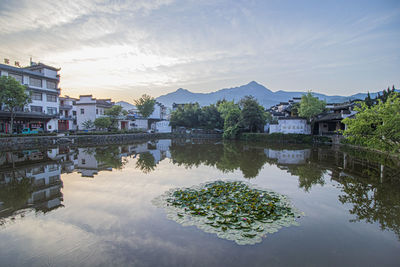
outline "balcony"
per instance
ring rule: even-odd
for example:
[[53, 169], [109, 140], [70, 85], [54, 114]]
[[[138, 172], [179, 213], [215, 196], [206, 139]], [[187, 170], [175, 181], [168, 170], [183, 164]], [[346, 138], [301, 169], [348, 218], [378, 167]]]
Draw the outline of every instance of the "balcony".
[[70, 105], [60, 105], [60, 107], [59, 105], [60, 109], [67, 110], [73, 109], [71, 108], [74, 106]]

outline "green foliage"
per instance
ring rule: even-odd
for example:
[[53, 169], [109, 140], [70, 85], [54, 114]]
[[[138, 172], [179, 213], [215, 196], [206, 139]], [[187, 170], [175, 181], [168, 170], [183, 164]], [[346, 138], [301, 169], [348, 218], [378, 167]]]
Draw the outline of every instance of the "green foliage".
[[109, 167], [117, 169], [122, 169], [126, 162], [121, 156], [119, 146], [107, 146], [105, 147], [99, 147], [95, 149], [95, 157], [98, 162], [103, 165], [107, 167]]
[[176, 110], [171, 113], [170, 121], [170, 125], [173, 127], [184, 126], [182, 127], [193, 128], [199, 128], [201, 127], [201, 123], [200, 123], [202, 115], [202, 111], [198, 103], [191, 103], [189, 104], [185, 104], [183, 107], [179, 106]]
[[[32, 181], [28, 178], [17, 179], [16, 177], [13, 177], [9, 183], [4, 186], [0, 188], [0, 200], [3, 204], [2, 208], [5, 209], [9, 208], [13, 210], [17, 210], [24, 207], [27, 203], [31, 195], [32, 189]], [[13, 175], [15, 175], [15, 171], [13, 171]]]
[[267, 120], [267, 115], [262, 106], [258, 104], [257, 100], [251, 96], [247, 96], [240, 100], [239, 105], [241, 108], [240, 121], [240, 125], [246, 130], [253, 132], [262, 132], [265, 124]]
[[202, 107], [200, 117], [200, 123], [201, 128], [210, 129], [222, 129], [224, 124], [224, 120], [222, 119], [221, 115], [216, 106], [212, 104], [212, 105]]
[[95, 128], [102, 129], [108, 129], [111, 125], [112, 123], [110, 118], [108, 117], [100, 117], [96, 119], [95, 118], [94, 125], [97, 127]]
[[9, 131], [12, 133], [14, 119], [15, 117], [15, 112], [19, 109], [23, 109], [27, 104], [31, 102], [30, 92], [27, 92], [27, 87], [21, 84], [11, 76], [0, 76], [0, 105], [2, 104], [4, 105], [4, 109], [10, 112], [10, 127]]
[[219, 237], [234, 241], [238, 244], [253, 244], [261, 242], [261, 237], [268, 233], [274, 232], [283, 226], [297, 225], [295, 218], [299, 217], [300, 213], [292, 206], [285, 196], [280, 195], [274, 192], [253, 188], [242, 182], [232, 182], [216, 181], [200, 187], [192, 188], [177, 189], [173, 191], [169, 191], [165, 194], [159, 197], [155, 202], [160, 204], [167, 209], [169, 214], [173, 214], [172, 218], [181, 223], [192, 223], [207, 232], [216, 233]]
[[85, 129], [89, 130], [95, 127], [94, 122], [92, 120], [88, 120], [84, 122], [83, 121], [82, 125], [84, 128]]
[[143, 93], [142, 97], [136, 100], [134, 100], [134, 102], [141, 115], [144, 117], [142, 118], [147, 118], [153, 113], [155, 108], [154, 107], [156, 103], [156, 100], [152, 97], [148, 95], [144, 94]]
[[176, 110], [171, 113], [170, 124], [173, 127], [177, 127], [181, 126], [189, 128], [220, 129], [224, 129], [224, 138], [229, 139], [236, 139], [242, 131], [262, 131], [267, 120], [271, 120], [271, 115], [263, 110], [265, 109], [252, 97], [248, 96], [244, 98], [237, 104], [232, 101], [228, 101], [224, 100], [220, 101], [215, 106], [214, 104], [200, 108], [199, 103], [189, 104], [185, 104], [183, 107], [179, 106]]
[[110, 109], [105, 110], [105, 115], [109, 116], [110, 121], [111, 123], [109, 127], [115, 129], [119, 128], [118, 127], [118, 117], [123, 115], [123, 113], [122, 106], [117, 105], [113, 105]]
[[313, 96], [311, 92], [309, 91], [308, 93], [302, 96], [299, 108], [298, 107], [298, 112], [299, 116], [306, 118], [310, 121], [317, 115], [321, 113], [325, 110], [326, 102], [318, 99], [318, 98]]
[[360, 107], [356, 107], [355, 110], [359, 112], [356, 114], [355, 119], [347, 118], [342, 121], [348, 127], [344, 132], [348, 142], [352, 144], [364, 146], [385, 151], [400, 152], [400, 97], [399, 93], [393, 92], [388, 98], [386, 102], [379, 100], [378, 104], [368, 107], [366, 103], [360, 103]]

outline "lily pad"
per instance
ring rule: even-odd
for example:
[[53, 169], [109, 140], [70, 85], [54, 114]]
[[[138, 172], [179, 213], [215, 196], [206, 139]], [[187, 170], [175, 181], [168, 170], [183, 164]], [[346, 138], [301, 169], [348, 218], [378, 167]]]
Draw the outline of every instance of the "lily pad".
[[292, 225], [298, 225], [295, 219], [300, 217], [301, 213], [293, 207], [287, 197], [272, 191], [257, 188], [250, 184], [238, 181], [217, 181], [187, 188], [182, 188], [172, 189], [168, 191], [154, 200], [156, 206], [165, 208], [168, 218], [173, 220], [185, 226], [193, 225], [206, 232], [211, 233], [215, 233], [220, 238], [231, 240], [240, 245], [253, 244], [259, 243], [266, 234], [276, 232], [282, 227], [288, 227]]

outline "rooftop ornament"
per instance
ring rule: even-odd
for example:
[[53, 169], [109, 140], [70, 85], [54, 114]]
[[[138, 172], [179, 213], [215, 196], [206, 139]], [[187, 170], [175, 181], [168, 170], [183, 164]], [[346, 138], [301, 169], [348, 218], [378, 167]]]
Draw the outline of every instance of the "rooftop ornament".
[[300, 225], [295, 221], [302, 213], [292, 206], [289, 200], [283, 195], [270, 191], [259, 189], [247, 183], [236, 181], [217, 181], [209, 183], [203, 184], [189, 188], [184, 188], [172, 189], [157, 198], [153, 201], [156, 206], [163, 207], [166, 211], [168, 218], [184, 226], [188, 226], [192, 225], [208, 233], [214, 233], [220, 238], [230, 240], [235, 242], [239, 245], [252, 245], [261, 242], [263, 237], [269, 234], [277, 232], [281, 227], [288, 227], [292, 225]]

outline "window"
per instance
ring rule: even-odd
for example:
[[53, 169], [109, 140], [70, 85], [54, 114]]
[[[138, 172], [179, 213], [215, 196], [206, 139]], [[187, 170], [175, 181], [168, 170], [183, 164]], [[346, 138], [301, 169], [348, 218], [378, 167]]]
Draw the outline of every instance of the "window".
[[18, 82], [23, 83], [23, 76], [21, 75], [11, 73], [7, 74], [12, 77], [18, 81]]
[[31, 100], [37, 100], [41, 101], [42, 99], [42, 93], [39, 93], [35, 92], [33, 93], [31, 98], [33, 99]]
[[47, 101], [50, 102], [57, 102], [57, 95], [47, 94]]
[[40, 106], [31, 106], [30, 109], [31, 107], [31, 112], [42, 112], [42, 107]]
[[81, 161], [82, 165], [85, 165], [85, 159], [82, 159]]
[[84, 109], [82, 109], [84, 108], [80, 109], [80, 114], [84, 114]]
[[52, 81], [46, 81], [47, 87], [49, 89], [56, 89], [56, 83]]
[[47, 114], [52, 115], [56, 115], [57, 113], [57, 108], [53, 107], [48, 107], [47, 110]]
[[73, 115], [76, 116], [77, 114], [77, 112], [75, 111], [73, 111]]
[[38, 79], [30, 77], [29, 80], [29, 85], [37, 87], [42, 87], [42, 80], [40, 79]]
[[96, 114], [99, 114], [99, 110], [97, 108], [96, 110]]

